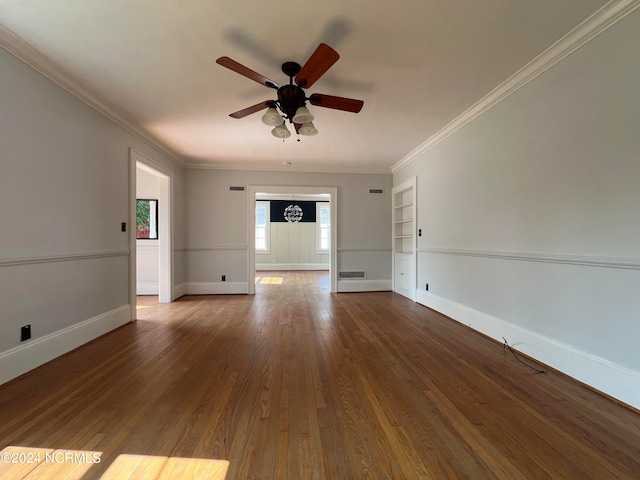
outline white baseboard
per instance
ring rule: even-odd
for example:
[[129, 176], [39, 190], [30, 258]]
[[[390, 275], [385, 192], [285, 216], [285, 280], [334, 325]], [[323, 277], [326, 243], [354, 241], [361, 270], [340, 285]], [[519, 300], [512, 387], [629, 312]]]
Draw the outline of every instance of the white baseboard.
[[136, 295], [158, 295], [159, 291], [159, 287], [158, 283], [142, 283], [138, 282], [136, 286]]
[[131, 309], [129, 304], [118, 308], [40, 338], [29, 340], [22, 344], [5, 352], [0, 353], [0, 384], [5, 383], [82, 345], [131, 321]]
[[194, 295], [223, 294], [248, 294], [248, 284], [245, 282], [190, 282], [185, 284], [186, 286], [186, 294]]
[[580, 350], [568, 345], [530, 331], [495, 317], [491, 316], [450, 300], [431, 294], [424, 290], [417, 290], [417, 302], [441, 313], [503, 344], [503, 336], [514, 349], [574, 378], [587, 385], [621, 401], [640, 410], [640, 372], [633, 370]]
[[337, 292], [357, 292], [380, 291], [388, 291], [392, 290], [392, 284], [391, 280], [338, 280]]
[[266, 263], [268, 264], [256, 264], [256, 271], [280, 271], [285, 270], [289, 271], [308, 270], [329, 270], [329, 264], [308, 263], [296, 264], [278, 264], [276, 263], [272, 264]]
[[182, 283], [174, 286], [173, 295], [173, 300], [175, 300], [185, 295], [187, 295], [187, 285], [186, 283]]

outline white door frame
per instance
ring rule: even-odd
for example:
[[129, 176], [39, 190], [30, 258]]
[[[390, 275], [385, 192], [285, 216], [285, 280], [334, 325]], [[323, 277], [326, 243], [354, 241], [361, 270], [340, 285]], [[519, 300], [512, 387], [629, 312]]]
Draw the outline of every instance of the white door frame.
[[297, 194], [302, 195], [329, 194], [330, 198], [330, 263], [329, 275], [330, 277], [330, 291], [333, 293], [337, 292], [337, 213], [338, 209], [337, 202], [337, 187], [311, 187], [289, 186], [256, 186], [252, 185], [248, 187], [248, 247], [248, 294], [255, 294], [255, 276], [256, 272], [255, 263], [255, 202], [257, 193], [278, 194]]
[[159, 199], [158, 206], [159, 228], [158, 234], [159, 262], [159, 303], [170, 303], [173, 299], [173, 232], [173, 172], [165, 167], [155, 162], [130, 147], [129, 152], [130, 180], [130, 216], [129, 220], [130, 262], [130, 303], [132, 310], [132, 319], [136, 318], [136, 285], [137, 281], [136, 268], [136, 201], [137, 197], [136, 186], [137, 168], [139, 167], [159, 177]]

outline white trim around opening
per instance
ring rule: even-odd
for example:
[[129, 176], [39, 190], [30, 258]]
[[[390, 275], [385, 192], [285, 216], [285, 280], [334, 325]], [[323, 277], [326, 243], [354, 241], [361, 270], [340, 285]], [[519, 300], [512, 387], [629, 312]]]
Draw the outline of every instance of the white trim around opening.
[[329, 263], [330, 287], [330, 291], [334, 294], [337, 290], [337, 187], [317, 187], [283, 186], [255, 186], [253, 185], [248, 187], [248, 237], [247, 241], [248, 247], [248, 294], [255, 294], [255, 285], [253, 280], [256, 274], [255, 239], [255, 202], [257, 193], [276, 194], [293, 194], [306, 195], [329, 194], [331, 207], [330, 214], [330, 259]]
[[136, 299], [136, 237], [135, 233], [136, 217], [136, 171], [140, 168], [158, 177], [160, 186], [159, 197], [159, 239], [158, 243], [159, 249], [159, 303], [169, 303], [174, 299], [173, 292], [173, 227], [172, 223], [173, 217], [173, 193], [172, 189], [173, 179], [173, 172], [131, 148], [129, 152], [130, 164], [130, 216], [129, 220], [130, 268], [130, 304], [132, 308], [132, 318], [135, 318]]

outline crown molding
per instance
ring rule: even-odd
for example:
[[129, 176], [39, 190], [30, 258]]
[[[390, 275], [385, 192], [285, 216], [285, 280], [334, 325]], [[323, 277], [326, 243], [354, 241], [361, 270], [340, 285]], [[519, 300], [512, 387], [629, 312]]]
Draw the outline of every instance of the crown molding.
[[391, 169], [387, 168], [369, 168], [365, 166], [361, 168], [330, 168], [320, 169], [314, 166], [307, 167], [275, 166], [253, 163], [236, 164], [230, 163], [205, 163], [197, 161], [188, 161], [185, 167], [191, 169], [214, 170], [254, 171], [272, 171], [298, 173], [359, 174], [377, 174], [388, 175], [392, 174]]
[[447, 138], [461, 128], [500, 102], [544, 72], [640, 7], [640, 0], [612, 0], [605, 5], [552, 45], [459, 116], [420, 145], [391, 167], [392, 172], [395, 173], [410, 164], [426, 152]]
[[99, 113], [143, 142], [169, 158], [182, 167], [187, 168], [185, 161], [157, 139], [144, 130], [140, 128], [123, 114], [105, 103], [89, 92], [61, 70], [52, 62], [36, 49], [31, 46], [3, 25], [0, 23], [0, 47], [39, 73], [65, 90]]

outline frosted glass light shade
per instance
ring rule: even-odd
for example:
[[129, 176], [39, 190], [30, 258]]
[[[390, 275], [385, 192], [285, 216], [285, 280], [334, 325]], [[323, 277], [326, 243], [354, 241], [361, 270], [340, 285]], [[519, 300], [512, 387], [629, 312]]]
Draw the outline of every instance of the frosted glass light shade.
[[290, 137], [291, 135], [290, 131], [287, 129], [286, 124], [282, 123], [282, 124], [275, 127], [271, 130], [272, 135], [278, 138], [282, 138], [282, 139]]
[[262, 117], [262, 122], [267, 125], [274, 126], [281, 125], [284, 121], [283, 117], [279, 114], [276, 108], [270, 107], [272, 108], [268, 108], [264, 115]]
[[302, 124], [298, 131], [300, 135], [309, 136], [313, 136], [318, 134], [318, 130], [315, 127], [312, 122], [310, 122]]
[[295, 123], [303, 124], [312, 122], [314, 119], [314, 117], [309, 111], [306, 107], [303, 106], [298, 108], [292, 120]]

